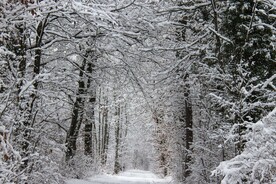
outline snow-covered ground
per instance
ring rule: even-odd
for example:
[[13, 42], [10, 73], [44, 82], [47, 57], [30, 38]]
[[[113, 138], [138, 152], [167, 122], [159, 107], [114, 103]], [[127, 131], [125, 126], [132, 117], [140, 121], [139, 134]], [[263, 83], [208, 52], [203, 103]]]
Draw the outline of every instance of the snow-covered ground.
[[117, 175], [101, 175], [89, 178], [85, 180], [82, 180], [72, 179], [68, 181], [67, 180], [67, 184], [168, 184], [172, 183], [172, 179], [169, 177], [163, 179], [161, 178], [149, 171], [135, 170], [130, 170]]

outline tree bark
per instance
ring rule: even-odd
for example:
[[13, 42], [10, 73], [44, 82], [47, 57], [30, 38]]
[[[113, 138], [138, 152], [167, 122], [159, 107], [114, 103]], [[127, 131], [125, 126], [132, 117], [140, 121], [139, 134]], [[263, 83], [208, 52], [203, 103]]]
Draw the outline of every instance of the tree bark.
[[187, 153], [186, 153], [184, 161], [185, 161], [185, 168], [184, 177], [187, 178], [191, 173], [189, 166], [191, 163], [191, 154], [192, 150], [191, 146], [193, 142], [193, 117], [192, 104], [190, 94], [190, 85], [186, 83], [184, 95], [185, 99], [185, 124], [186, 124], [185, 128], [185, 132], [186, 142], [185, 146]]
[[[105, 165], [107, 160], [107, 154], [109, 142], [109, 130], [110, 128], [108, 124], [108, 109], [107, 107], [104, 107], [104, 111], [103, 113], [105, 125], [104, 130], [104, 150], [102, 158], [102, 164]], [[105, 101], [105, 105], [107, 106], [108, 105], [108, 101], [106, 99]]]
[[[219, 24], [218, 20], [218, 16], [217, 9], [216, 0], [212, 0], [211, 3], [212, 1], [212, 8], [214, 13], [213, 17], [214, 15], [214, 22], [215, 30], [216, 32], [220, 31], [218, 29], [218, 24]], [[220, 53], [220, 48], [221, 46], [220, 39], [219, 35], [216, 35], [216, 48], [215, 53], [218, 54]]]
[[157, 149], [159, 153], [158, 157], [159, 167], [161, 171], [161, 173], [164, 177], [168, 175], [168, 169], [169, 155], [167, 145], [167, 137], [165, 128], [166, 130], [164, 119], [164, 112], [158, 112], [157, 109], [154, 113], [154, 120], [156, 124], [156, 143], [157, 141], [156, 149]]
[[120, 109], [119, 105], [117, 105], [115, 114], [116, 118], [115, 136], [115, 158], [114, 173], [117, 174], [121, 171], [121, 165], [119, 159], [120, 140], [120, 113], [121, 109]]
[[73, 105], [73, 109], [71, 121], [69, 131], [68, 129], [66, 140], [66, 148], [67, 146], [66, 155], [66, 161], [67, 161], [72, 158], [75, 154], [76, 150], [76, 144], [77, 138], [79, 134], [79, 131], [81, 124], [80, 120], [79, 122], [79, 117], [81, 113], [83, 113], [84, 100], [83, 98], [85, 85], [84, 76], [84, 72], [86, 64], [86, 59], [84, 59], [80, 68], [78, 86], [78, 90], [76, 99]]
[[[89, 103], [93, 104], [92, 105], [90, 110], [89, 108], [89, 111], [92, 112], [91, 115], [90, 120], [85, 119], [87, 120], [85, 122], [84, 133], [84, 151], [85, 155], [88, 155], [93, 156], [92, 153], [92, 135], [93, 124], [95, 124], [95, 108], [96, 96], [95, 89], [92, 89], [93, 93], [91, 99], [90, 97]], [[89, 62], [91, 63], [88, 64], [87, 73], [91, 75], [93, 72], [93, 67], [94, 67], [93, 63]], [[88, 78], [87, 83], [87, 91], [91, 86], [91, 78]]]

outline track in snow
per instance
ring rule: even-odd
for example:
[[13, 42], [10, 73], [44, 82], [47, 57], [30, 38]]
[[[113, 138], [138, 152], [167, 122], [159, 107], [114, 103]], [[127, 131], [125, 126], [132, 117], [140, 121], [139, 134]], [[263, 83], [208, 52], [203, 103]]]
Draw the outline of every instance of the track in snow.
[[171, 178], [168, 178], [162, 179], [157, 176], [149, 171], [135, 170], [130, 170], [117, 175], [101, 175], [89, 178], [85, 180], [80, 180], [74, 179], [67, 181], [67, 184], [171, 184]]

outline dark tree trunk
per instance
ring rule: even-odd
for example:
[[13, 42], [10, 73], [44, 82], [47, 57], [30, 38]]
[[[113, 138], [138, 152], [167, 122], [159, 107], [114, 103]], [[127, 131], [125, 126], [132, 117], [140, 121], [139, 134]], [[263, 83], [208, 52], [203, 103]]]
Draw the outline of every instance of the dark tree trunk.
[[119, 156], [120, 142], [120, 130], [121, 132], [120, 127], [120, 109], [119, 104], [117, 108], [116, 106], [116, 110], [115, 115], [117, 119], [116, 121], [115, 134], [115, 145], [116, 143], [115, 150], [115, 158], [114, 173], [117, 174], [121, 171], [121, 165], [119, 160]]
[[86, 59], [84, 59], [82, 65], [80, 69], [78, 85], [78, 90], [76, 99], [73, 105], [73, 109], [70, 127], [67, 133], [66, 142], [66, 148], [67, 146], [66, 155], [66, 159], [67, 161], [75, 155], [76, 148], [76, 144], [77, 138], [79, 134], [79, 131], [81, 124], [80, 120], [79, 122], [80, 117], [79, 117], [81, 113], [83, 113], [84, 100], [82, 95], [84, 94], [85, 85], [84, 76], [84, 72], [86, 64]]
[[168, 174], [168, 167], [169, 157], [167, 145], [167, 136], [165, 131], [164, 112], [160, 112], [156, 111], [154, 113], [154, 120], [156, 124], [156, 130], [157, 128], [156, 135], [156, 139], [157, 137], [156, 144], [156, 149], [159, 151], [158, 156], [159, 168], [161, 169], [161, 173], [163, 176], [167, 176]]
[[[21, 156], [26, 159], [24, 159], [20, 169], [25, 169], [28, 165], [28, 154], [29, 142], [30, 128], [29, 113], [28, 115], [29, 109], [29, 105], [25, 106], [21, 105], [27, 102], [26, 101], [25, 97], [21, 94], [22, 90], [22, 88], [24, 85], [24, 81], [26, 70], [26, 42], [25, 44], [26, 39], [24, 31], [25, 31], [23, 25], [18, 25], [18, 29], [20, 33], [19, 37], [17, 39], [19, 39], [19, 46], [16, 46], [13, 48], [16, 55], [19, 61], [18, 69], [17, 90], [17, 99], [19, 114], [19, 118], [16, 130], [15, 129], [15, 134], [18, 135], [23, 135], [23, 139], [21, 143], [21, 150], [22, 148]], [[17, 40], [16, 39], [15, 43], [15, 44], [16, 45]]]
[[[215, 31], [218, 31], [216, 32], [220, 31], [218, 29], [218, 24], [219, 24], [218, 20], [218, 16], [217, 9], [216, 0], [211, 0], [212, 4], [212, 7], [214, 14], [213, 13], [214, 21]], [[220, 39], [219, 35], [216, 35], [216, 46], [215, 53], [218, 54], [219, 54], [221, 45], [220, 40]]]
[[85, 123], [84, 132], [84, 150], [85, 155], [90, 155], [91, 157], [92, 153], [92, 123], [87, 122]]
[[185, 172], [184, 174], [185, 178], [191, 175], [191, 171], [189, 167], [189, 166], [191, 163], [191, 154], [192, 150], [191, 146], [193, 142], [193, 115], [191, 99], [190, 94], [190, 85], [186, 83], [184, 95], [185, 99], [185, 133], [186, 141], [185, 146], [187, 153], [184, 160], [185, 162]]
[[[105, 125], [104, 130], [104, 151], [102, 159], [102, 164], [105, 165], [107, 160], [107, 154], [109, 142], [109, 130], [110, 128], [108, 124], [108, 109], [106, 106], [104, 109], [104, 113], [103, 113]], [[105, 105], [109, 104], [108, 103], [107, 99], [105, 102]]]
[[102, 121], [101, 116], [102, 118], [102, 111], [101, 113], [102, 109], [101, 99], [102, 97], [101, 98], [102, 94], [101, 96], [102, 93], [101, 89], [100, 87], [99, 94], [99, 107], [98, 122], [98, 139], [97, 150], [98, 156], [101, 156], [101, 148], [102, 140], [101, 133]]
[[[92, 105], [91, 104], [91, 109], [88, 110], [91, 112], [92, 112], [91, 115], [90, 120], [85, 119], [87, 120], [85, 122], [84, 133], [84, 151], [85, 155], [88, 155], [93, 156], [92, 153], [92, 135], [93, 124], [95, 124], [95, 109], [96, 95], [93, 88], [93, 92], [92, 96], [89, 101]], [[92, 74], [94, 65], [93, 65], [90, 60], [90, 63], [88, 64], [87, 73], [91, 75]], [[88, 78], [87, 83], [87, 91], [91, 86], [91, 78]]]
[[[23, 135], [25, 140], [22, 145], [22, 149], [24, 150], [25, 154], [24, 156], [27, 157], [30, 153], [29, 148], [31, 136], [31, 128], [33, 125], [35, 121], [35, 115], [38, 114], [33, 112], [34, 108], [34, 105], [37, 98], [38, 82], [39, 81], [34, 81], [34, 92], [33, 90], [30, 96], [30, 103], [28, 103], [28, 108], [24, 110], [27, 111], [27, 116], [25, 120], [24, 121], [24, 133]], [[41, 60], [42, 55], [41, 46], [42, 39], [46, 25], [48, 16], [45, 20], [40, 22], [36, 30], [37, 31], [36, 40], [36, 47], [34, 60], [33, 79], [34, 79], [40, 74]], [[28, 158], [24, 160], [24, 166], [22, 167], [27, 167], [28, 162]], [[25, 63], [25, 68], [26, 66], [26, 61], [24, 61]]]
[[[23, 25], [20, 25], [16, 26], [19, 32], [18, 38], [13, 38], [16, 40], [12, 40], [12, 41], [11, 45], [15, 47], [9, 49], [13, 50], [17, 57], [19, 64], [17, 74], [18, 72], [17, 90], [18, 95], [17, 97], [17, 101], [19, 104], [22, 100], [22, 99], [19, 95], [21, 91], [21, 89], [24, 84], [24, 79], [26, 71], [26, 47], [25, 43], [26, 39], [24, 31], [25, 31]], [[18, 105], [20, 106], [20, 104]], [[18, 107], [20, 108], [22, 107]]]
[[95, 122], [92, 122], [92, 143], [93, 155], [97, 155], [97, 146], [98, 142], [97, 137], [96, 126]]
[[[45, 28], [48, 20], [49, 14], [48, 14], [44, 21], [41, 21], [38, 26], [36, 30], [37, 33], [36, 38], [36, 45], [34, 61], [33, 78], [34, 79], [40, 74], [41, 64], [42, 53], [41, 46], [42, 40], [44, 33]], [[38, 98], [37, 93], [39, 81], [34, 81], [33, 87], [34, 85], [34, 90], [31, 95], [31, 101], [29, 111], [29, 120], [32, 121], [32, 125], [31, 125], [32, 127], [35, 121], [35, 117], [34, 114], [37, 114], [33, 112], [35, 101]]]

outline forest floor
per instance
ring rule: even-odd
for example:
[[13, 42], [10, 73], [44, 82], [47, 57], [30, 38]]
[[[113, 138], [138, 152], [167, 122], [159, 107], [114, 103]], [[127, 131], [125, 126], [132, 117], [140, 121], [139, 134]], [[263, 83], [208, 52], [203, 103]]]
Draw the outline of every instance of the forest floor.
[[124, 172], [117, 175], [101, 175], [89, 178], [84, 180], [72, 179], [67, 181], [66, 183], [69, 184], [169, 184], [173, 183], [171, 178], [169, 177], [163, 179], [161, 178], [149, 171], [135, 170], [131, 170]]

